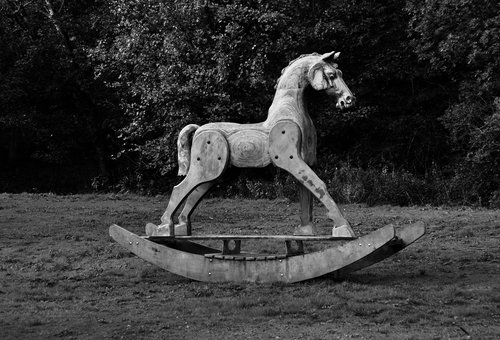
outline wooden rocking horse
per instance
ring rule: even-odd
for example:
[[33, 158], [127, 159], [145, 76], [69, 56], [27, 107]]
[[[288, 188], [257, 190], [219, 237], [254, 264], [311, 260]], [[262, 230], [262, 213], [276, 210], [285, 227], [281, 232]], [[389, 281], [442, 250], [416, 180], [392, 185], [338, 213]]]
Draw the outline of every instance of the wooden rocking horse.
[[[316, 90], [325, 90], [336, 98], [338, 108], [343, 109], [354, 105], [354, 96], [346, 85], [342, 78], [342, 73], [333, 62], [341, 53], [331, 52], [323, 55], [315, 54], [302, 56], [292, 62], [284, 70], [278, 82], [275, 96], [265, 122], [255, 124], [213, 123], [200, 126], [192, 124], [185, 127], [180, 133], [178, 140], [179, 164], [179, 175], [187, 175], [180, 184], [174, 187], [168, 206], [162, 218], [162, 224], [157, 227], [150, 224], [146, 233], [151, 236], [191, 235], [190, 216], [201, 199], [230, 164], [236, 167], [264, 167], [271, 163], [289, 172], [300, 182], [301, 226], [295, 229], [295, 235], [314, 235], [312, 222], [312, 195], [316, 196], [327, 209], [329, 218], [334, 222], [333, 236], [353, 237], [354, 233], [327, 190], [326, 186], [310, 167], [316, 160], [316, 131], [304, 101], [304, 90], [309, 84]], [[186, 203], [179, 217], [179, 224], [174, 226], [173, 216], [186, 198]]]
[[[114, 225], [110, 228], [110, 236], [139, 256], [172, 272], [202, 281], [276, 281], [295, 282], [335, 272], [344, 274], [368, 266], [385, 258], [402, 249], [422, 236], [426, 230], [422, 222], [408, 227], [396, 236], [394, 227], [388, 226], [357, 239], [349, 224], [328, 192], [325, 184], [310, 167], [316, 162], [316, 131], [304, 101], [304, 90], [309, 86], [318, 91], [323, 90], [335, 97], [337, 109], [344, 109], [354, 105], [355, 98], [343, 80], [342, 73], [334, 62], [340, 53], [331, 52], [322, 55], [318, 54], [303, 55], [293, 61], [283, 71], [277, 85], [275, 97], [264, 122], [255, 124], [211, 123], [201, 126], [190, 124], [182, 129], [178, 138], [179, 175], [185, 175], [184, 180], [173, 189], [168, 205], [159, 225], [147, 224], [146, 231], [147, 237], [140, 237]], [[301, 226], [296, 227], [292, 235], [192, 235], [191, 216], [196, 206], [229, 166], [240, 167], [265, 167], [271, 163], [293, 175], [299, 183], [300, 213]], [[241, 240], [261, 238], [286, 240], [286, 255], [265, 256], [241, 253]], [[331, 235], [316, 235], [313, 223], [313, 195], [327, 208], [327, 216], [333, 223]], [[320, 252], [305, 254], [303, 244], [305, 240], [310, 241], [327, 240], [331, 241], [350, 240], [352, 241]], [[220, 239], [224, 241], [222, 252], [189, 241]], [[184, 206], [176, 222], [174, 217], [183, 202]]]

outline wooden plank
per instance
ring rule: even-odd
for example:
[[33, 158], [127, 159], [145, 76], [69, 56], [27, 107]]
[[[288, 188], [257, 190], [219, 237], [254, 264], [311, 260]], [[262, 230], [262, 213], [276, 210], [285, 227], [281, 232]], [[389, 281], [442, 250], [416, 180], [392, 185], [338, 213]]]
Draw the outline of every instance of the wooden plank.
[[199, 234], [201, 235], [177, 236], [147, 236], [144, 238], [154, 241], [159, 241], [167, 239], [188, 240], [255, 240], [264, 239], [281, 240], [285, 241], [289, 240], [304, 241], [336, 241], [353, 240], [357, 238], [351, 237], [339, 237], [328, 235], [314, 235], [310, 236], [306, 235], [248, 235], [226, 234]]
[[293, 242], [289, 240], [285, 241], [286, 245], [286, 249], [287, 255], [294, 255], [303, 254], [304, 252], [304, 248], [303, 241], [301, 240], [295, 241]]
[[177, 240], [174, 238], [164, 238], [160, 239], [151, 241], [160, 245], [164, 245], [177, 250], [181, 251], [195, 254], [202, 255], [209, 253], [220, 253], [220, 250], [212, 248], [199, 244], [193, 242]]
[[204, 254], [204, 256], [209, 259], [227, 260], [236, 261], [271, 261], [279, 259], [284, 259], [291, 255], [286, 254], [272, 255], [259, 254], [247, 253], [233, 254], [235, 255], [229, 254], [217, 253]]

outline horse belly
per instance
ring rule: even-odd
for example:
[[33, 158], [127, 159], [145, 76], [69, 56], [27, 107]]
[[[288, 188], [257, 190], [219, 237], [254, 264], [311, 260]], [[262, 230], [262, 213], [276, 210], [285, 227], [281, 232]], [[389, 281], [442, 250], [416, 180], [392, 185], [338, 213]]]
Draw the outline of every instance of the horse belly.
[[227, 137], [230, 147], [230, 154], [231, 164], [237, 167], [264, 167], [271, 163], [269, 155], [269, 142], [268, 135], [265, 131], [254, 129], [249, 130], [243, 130], [232, 133]]

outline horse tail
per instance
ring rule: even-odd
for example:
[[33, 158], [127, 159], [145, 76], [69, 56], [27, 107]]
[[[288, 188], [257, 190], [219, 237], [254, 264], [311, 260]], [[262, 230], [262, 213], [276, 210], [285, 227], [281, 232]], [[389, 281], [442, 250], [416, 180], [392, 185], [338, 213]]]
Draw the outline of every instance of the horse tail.
[[177, 142], [178, 154], [178, 164], [179, 168], [178, 175], [181, 176], [185, 176], [189, 170], [190, 162], [190, 158], [192, 138], [194, 133], [199, 127], [199, 125], [193, 124], [189, 124], [182, 129], [179, 134]]

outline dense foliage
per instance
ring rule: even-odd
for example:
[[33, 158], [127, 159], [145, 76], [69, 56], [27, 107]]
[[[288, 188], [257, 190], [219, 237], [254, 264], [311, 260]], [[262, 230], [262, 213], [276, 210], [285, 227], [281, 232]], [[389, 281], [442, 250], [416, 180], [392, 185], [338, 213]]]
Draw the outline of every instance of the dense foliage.
[[[339, 113], [324, 94], [310, 93], [310, 109], [317, 124], [319, 136], [319, 172], [337, 199], [344, 202], [445, 203], [500, 205], [500, 11], [496, 1], [478, 0], [337, 1], [255, 0], [166, 1], [152, 0], [88, 0], [76, 2], [8, 0], [0, 5], [0, 108], [1, 169], [0, 189], [70, 191], [95, 189], [104, 190], [136, 190], [168, 192], [176, 179], [176, 135], [187, 122], [201, 124], [212, 121], [257, 122], [265, 119], [281, 69], [300, 54], [342, 50], [340, 65], [346, 82], [357, 95], [359, 105], [349, 111]], [[252, 170], [227, 187], [224, 193], [250, 196], [274, 196], [293, 192], [292, 181], [282, 173], [267, 169], [257, 181]]]

